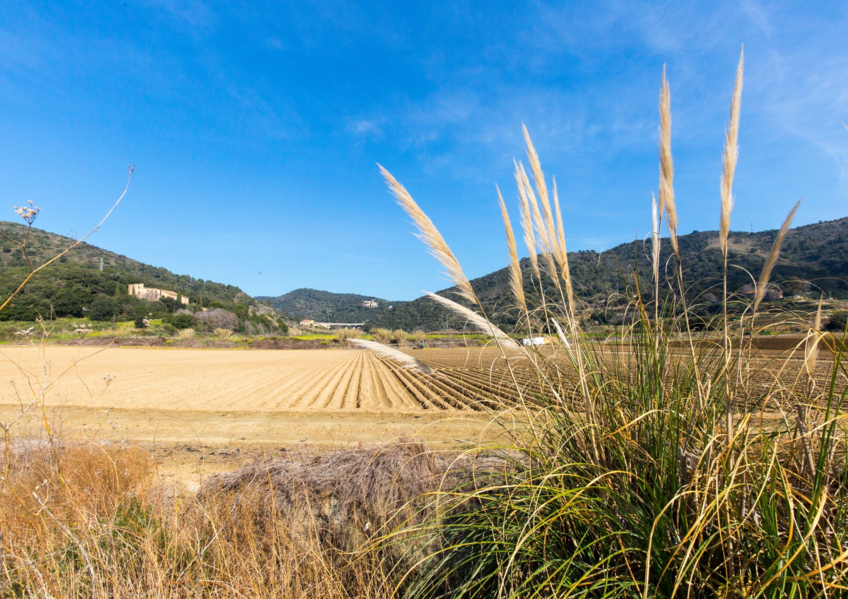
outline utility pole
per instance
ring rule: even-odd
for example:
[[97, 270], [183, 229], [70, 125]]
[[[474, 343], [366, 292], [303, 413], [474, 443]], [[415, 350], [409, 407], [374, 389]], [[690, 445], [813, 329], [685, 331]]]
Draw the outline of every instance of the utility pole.
[[102, 256], [100, 259], [100, 269], [99, 267], [100, 272], [102, 272], [104, 268], [104, 260]]

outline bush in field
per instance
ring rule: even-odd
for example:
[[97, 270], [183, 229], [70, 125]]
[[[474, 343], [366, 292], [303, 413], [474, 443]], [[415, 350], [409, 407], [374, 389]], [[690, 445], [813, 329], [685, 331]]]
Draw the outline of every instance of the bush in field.
[[195, 317], [190, 313], [181, 313], [175, 315], [170, 319], [170, 323], [174, 328], [178, 329], [187, 329], [195, 327]]
[[204, 312], [198, 312], [195, 317], [200, 325], [209, 329], [228, 329], [234, 332], [238, 327], [238, 317], [233, 312], [220, 308], [214, 308]]
[[401, 329], [397, 329], [392, 332], [392, 340], [399, 345], [405, 345], [409, 336], [407, 332]]
[[178, 330], [178, 336], [183, 339], [188, 339], [194, 337], [196, 331], [192, 328], [184, 328]]
[[228, 339], [233, 334], [233, 330], [226, 328], [217, 328], [213, 331], [215, 335], [222, 339]]
[[335, 331], [335, 336], [338, 342], [342, 345], [346, 345], [350, 339], [354, 339], [360, 337], [361, 333], [359, 330], [353, 329], [340, 329]]
[[87, 315], [92, 321], [106, 321], [110, 320], [116, 315], [118, 308], [117, 302], [112, 297], [104, 296], [97, 296], [92, 302], [88, 308]]
[[410, 337], [415, 343], [420, 344], [425, 341], [427, 336], [425, 332], [421, 330], [416, 330], [411, 333]]
[[376, 341], [383, 344], [389, 344], [392, 338], [392, 331], [382, 328], [376, 328], [369, 331], [369, 332], [374, 339]]

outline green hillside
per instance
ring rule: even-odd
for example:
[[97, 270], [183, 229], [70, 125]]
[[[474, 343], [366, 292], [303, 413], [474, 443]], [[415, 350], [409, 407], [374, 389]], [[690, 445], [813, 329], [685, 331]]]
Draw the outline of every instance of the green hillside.
[[[787, 234], [780, 257], [772, 276], [772, 282], [787, 296], [811, 294], [843, 299], [848, 297], [848, 218], [794, 228]], [[602, 253], [591, 251], [571, 252], [569, 258], [576, 293], [594, 312], [595, 319], [603, 319], [607, 299], [614, 294], [632, 288], [637, 265], [643, 296], [650, 297], [649, 266], [650, 242], [640, 241], [624, 244]], [[710, 293], [718, 294], [722, 262], [717, 231], [691, 233], [678, 239], [692, 299], [702, 299], [705, 312], [709, 310]], [[730, 237], [730, 254], [729, 289], [738, 290], [752, 282], [749, 273], [758, 276], [776, 235], [776, 230], [755, 233], [733, 232]], [[393, 310], [382, 313], [369, 321], [370, 327], [436, 330], [444, 328], [446, 316], [451, 320], [451, 326], [463, 326], [461, 322], [429, 299], [420, 298], [410, 302], [394, 302]], [[509, 311], [512, 303], [508, 280], [508, 272], [505, 268], [473, 280], [472, 284], [490, 316], [501, 325], [508, 327], [515, 321]], [[672, 273], [670, 243], [664, 239], [661, 260]], [[525, 274], [525, 291], [529, 294], [538, 294], [530, 283], [528, 259], [521, 261]], [[448, 288], [437, 293], [456, 300]], [[548, 280], [546, 287], [548, 292], [553, 293], [553, 284]]]
[[[321, 322], [368, 322], [390, 311], [397, 302], [390, 302], [380, 298], [344, 293], [335, 293], [306, 288], [301, 288], [277, 297], [257, 296], [257, 300], [264, 301], [284, 314], [295, 319], [311, 319]], [[377, 308], [369, 308], [363, 307], [363, 301], [375, 300], [379, 303]]]
[[[127, 295], [127, 285], [131, 283], [143, 283], [148, 287], [156, 287], [174, 291], [188, 298], [192, 304], [233, 309], [243, 305], [242, 311], [257, 302], [238, 287], [176, 274], [164, 268], [152, 266], [89, 244], [83, 243], [39, 273], [26, 286], [7, 308], [0, 312], [0, 320], [32, 320], [38, 314], [62, 317], [82, 317], [98, 297], [109, 297], [114, 299], [122, 315], [129, 316], [138, 300]], [[24, 254], [15, 244], [0, 236], [0, 302], [5, 300], [25, 278], [29, 270]], [[32, 228], [27, 241], [27, 254], [33, 267], [42, 264], [75, 242], [71, 238]], [[26, 226], [0, 220], [0, 233], [15, 240], [23, 240], [27, 233]], [[104, 266], [100, 272], [101, 258]]]

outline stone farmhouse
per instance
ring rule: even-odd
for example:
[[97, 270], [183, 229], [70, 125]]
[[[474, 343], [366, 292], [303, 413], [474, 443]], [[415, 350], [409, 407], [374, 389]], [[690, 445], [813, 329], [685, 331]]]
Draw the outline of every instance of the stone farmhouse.
[[157, 301], [163, 298], [169, 298], [176, 301], [178, 297], [182, 304], [189, 305], [189, 298], [186, 296], [180, 296], [177, 292], [154, 288], [145, 288], [144, 283], [128, 284], [128, 294], [142, 299], [146, 299], [150, 301]]

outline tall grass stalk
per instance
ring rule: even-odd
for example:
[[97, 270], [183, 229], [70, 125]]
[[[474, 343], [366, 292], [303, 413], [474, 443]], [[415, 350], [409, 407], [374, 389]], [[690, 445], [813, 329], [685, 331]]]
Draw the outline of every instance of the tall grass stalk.
[[[741, 319], [731, 320], [730, 302], [742, 302], [724, 286], [722, 308], [706, 330], [695, 330], [678, 239], [671, 147], [670, 91], [664, 70], [660, 101], [660, 163], [659, 206], [654, 201], [651, 258], [652, 292], [644, 296], [637, 272], [627, 296], [632, 318], [607, 340], [592, 334], [582, 317], [584, 310], [561, 283], [570, 285], [558, 198], [551, 205], [539, 158], [525, 129], [534, 190], [521, 162], [514, 163], [521, 218], [528, 250], [541, 252], [542, 270], [531, 259], [533, 294], [520, 284], [511, 226], [504, 207], [511, 281], [521, 335], [556, 331], [561, 347], [551, 350], [522, 347], [526, 360], [505, 356], [513, 380], [529, 377], [544, 383], [537, 391], [525, 388], [521, 403], [497, 406], [498, 414], [510, 412], [505, 445], [471, 450], [495, 453], [497, 460], [475, 470], [473, 483], [433, 494], [433, 518], [399, 529], [389, 540], [414, 538], [418, 566], [407, 571], [400, 586], [410, 597], [836, 597], [848, 593], [848, 474], [843, 405], [845, 369], [840, 345], [822, 336], [818, 315], [807, 338], [788, 359], [758, 355]], [[741, 56], [731, 106], [722, 175], [720, 249], [726, 266], [742, 81]], [[797, 204], [776, 237], [747, 310], [755, 319]], [[677, 268], [666, 280], [660, 267], [660, 226], [665, 219]], [[819, 344], [826, 344], [830, 375], [819, 387], [816, 372]], [[498, 328], [480, 310], [469, 317], [481, 330]], [[785, 382], [792, 371], [804, 376], [801, 386]], [[460, 293], [477, 299], [469, 283]]]

